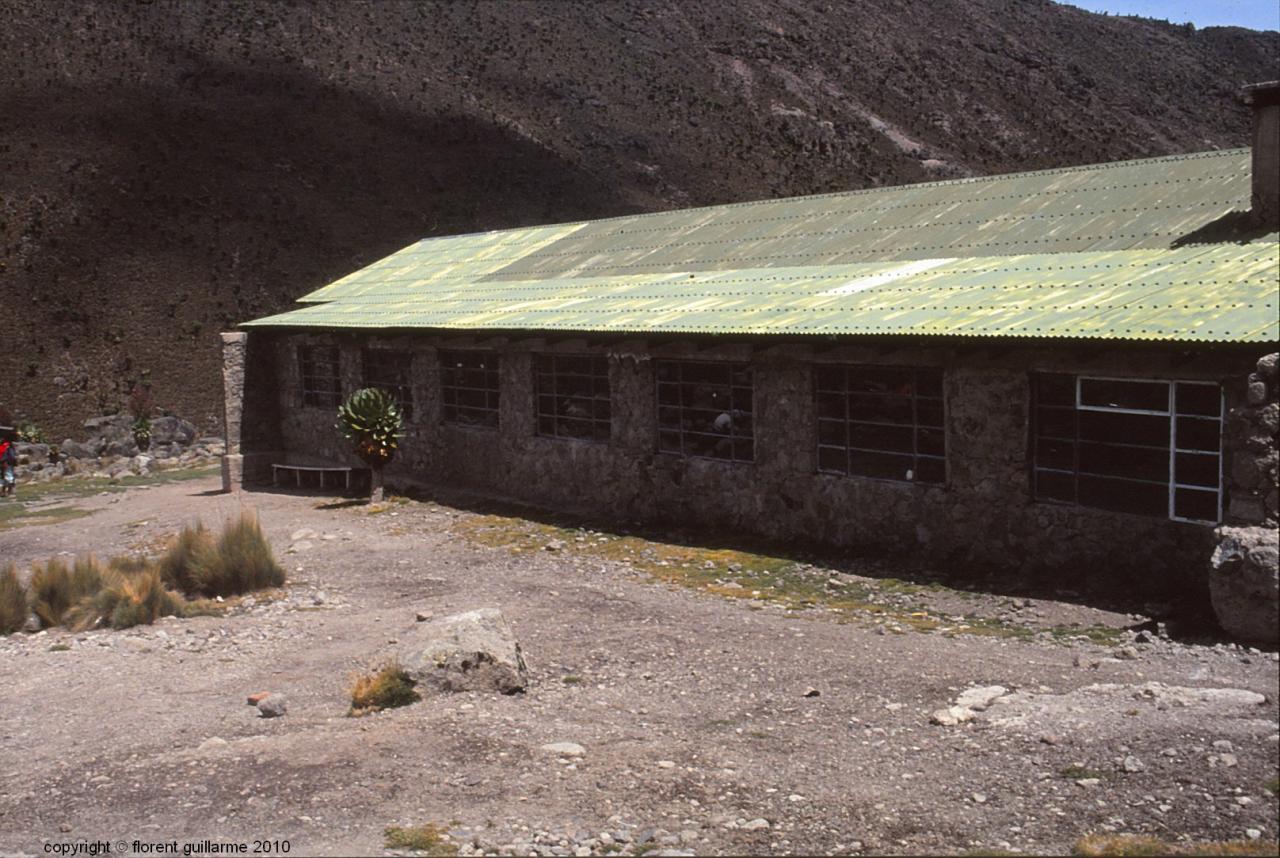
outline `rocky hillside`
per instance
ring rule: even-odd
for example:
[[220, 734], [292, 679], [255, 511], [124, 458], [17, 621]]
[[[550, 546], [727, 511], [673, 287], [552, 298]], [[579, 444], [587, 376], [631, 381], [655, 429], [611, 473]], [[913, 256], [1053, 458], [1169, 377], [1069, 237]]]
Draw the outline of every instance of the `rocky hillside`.
[[420, 237], [627, 212], [1244, 145], [1248, 115], [1232, 98], [1240, 84], [1275, 77], [1280, 35], [1095, 15], [1045, 0], [876, 0], [740, 0], [735, 4], [666, 2], [514, 3], [198, 2], [58, 2], [0, 0], [0, 295], [4, 305], [0, 399], [62, 437], [87, 416], [122, 404], [129, 386], [149, 381], [159, 403], [199, 422], [216, 422], [219, 410], [218, 331], [287, 305], [293, 298]]

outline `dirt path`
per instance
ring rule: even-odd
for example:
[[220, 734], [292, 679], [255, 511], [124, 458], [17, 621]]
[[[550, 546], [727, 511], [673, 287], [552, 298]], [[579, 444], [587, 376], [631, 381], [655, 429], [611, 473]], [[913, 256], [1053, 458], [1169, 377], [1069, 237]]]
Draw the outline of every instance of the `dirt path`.
[[[1277, 668], [1275, 653], [1116, 634], [1117, 648], [1048, 632], [1033, 636], [919, 631], [904, 621], [836, 622], [853, 616], [720, 595], [725, 584], [692, 588], [654, 579], [652, 566], [592, 547], [597, 537], [551, 546], [476, 538], [493, 524], [477, 513], [432, 503], [393, 504], [381, 512], [283, 493], [216, 494], [212, 477], [73, 500], [88, 517], [0, 530], [0, 561], [32, 562], [60, 552], [118, 553], [148, 548], [196, 517], [212, 525], [244, 508], [255, 508], [292, 577], [283, 597], [222, 616], [177, 620], [121, 632], [18, 634], [0, 643], [0, 851], [44, 855], [49, 844], [87, 839], [167, 841], [288, 839], [294, 855], [382, 853], [386, 826], [439, 823], [464, 850], [505, 846], [554, 854], [683, 850], [700, 853], [910, 853], [991, 849], [1060, 853], [1088, 832], [1147, 833], [1169, 840], [1276, 840]], [[350, 675], [391, 655], [420, 610], [443, 614], [483, 606], [501, 607], [525, 649], [533, 684], [522, 697], [456, 695], [365, 718], [345, 718]], [[1029, 623], [1120, 627], [1131, 619], [1080, 605], [1040, 601], [1024, 612], [1001, 597], [940, 595], [933, 614], [1000, 617], [1026, 612]], [[1004, 698], [955, 727], [931, 724], [930, 715], [973, 685], [1005, 687]], [[263, 689], [288, 695], [288, 716], [261, 720], [244, 698]], [[586, 755], [566, 759], [540, 750], [548, 742], [578, 742]]]

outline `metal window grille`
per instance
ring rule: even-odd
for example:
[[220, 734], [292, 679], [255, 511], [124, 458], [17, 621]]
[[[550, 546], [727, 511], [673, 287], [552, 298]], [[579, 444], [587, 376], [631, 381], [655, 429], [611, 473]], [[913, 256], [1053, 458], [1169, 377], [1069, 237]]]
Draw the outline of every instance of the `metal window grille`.
[[1036, 499], [1201, 523], [1220, 522], [1223, 501], [1221, 435], [1224, 402], [1220, 385], [1210, 382], [1086, 377], [1058, 374], [1037, 374], [1032, 378], [1033, 422], [1033, 478]]
[[751, 367], [744, 363], [700, 361], [658, 361], [656, 366], [659, 450], [691, 457], [704, 457], [739, 462], [754, 462], [753, 411], [753, 375]]
[[299, 362], [301, 373], [302, 398], [304, 406], [331, 408], [337, 408], [342, 403], [342, 387], [340, 374], [339, 351], [336, 346], [313, 346], [299, 347]]
[[820, 472], [924, 483], [944, 483], [946, 475], [946, 453], [942, 370], [934, 368], [823, 365], [815, 370], [815, 400], [817, 420], [817, 463]]
[[363, 382], [365, 387], [380, 388], [390, 393], [400, 407], [401, 414], [406, 421], [412, 419], [414, 407], [411, 379], [411, 353], [384, 349], [365, 349], [363, 353]]
[[551, 437], [570, 438], [607, 442], [611, 433], [611, 399], [607, 358], [603, 356], [538, 354], [535, 363], [536, 414], [538, 434]]
[[439, 361], [441, 377], [442, 411], [444, 422], [466, 426], [497, 428], [499, 421], [499, 357], [495, 352], [478, 350], [439, 350]]

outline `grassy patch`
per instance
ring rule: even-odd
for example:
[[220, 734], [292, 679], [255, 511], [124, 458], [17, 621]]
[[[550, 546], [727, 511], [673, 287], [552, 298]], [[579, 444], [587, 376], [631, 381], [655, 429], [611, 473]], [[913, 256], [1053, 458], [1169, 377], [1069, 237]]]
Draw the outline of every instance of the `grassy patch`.
[[568, 685], [579, 684], [583, 682], [582, 677], [574, 675], [567, 675], [562, 677], [562, 683]]
[[1072, 854], [1079, 856], [1271, 856], [1277, 855], [1278, 845], [1275, 841], [1217, 841], [1186, 843], [1176, 843], [1149, 836], [1091, 834], [1080, 839], [1073, 847]]
[[384, 830], [386, 848], [416, 850], [433, 855], [450, 856], [457, 854], [457, 846], [443, 839], [444, 829], [434, 824], [427, 824], [416, 826], [390, 826]]
[[0, 530], [32, 525], [59, 523], [89, 516], [92, 511], [66, 506], [62, 502], [109, 492], [119, 492], [142, 486], [152, 486], [201, 479], [220, 473], [218, 467], [178, 468], [153, 472], [146, 475], [131, 475], [110, 479], [76, 476], [39, 482], [32, 482], [21, 484], [15, 497], [0, 504]]
[[[33, 611], [44, 628], [62, 625], [77, 631], [104, 626], [120, 629], [150, 623], [163, 616], [182, 617], [223, 614], [231, 605], [220, 598], [275, 587], [284, 583], [285, 573], [276, 561], [256, 519], [246, 514], [228, 524], [216, 540], [201, 527], [189, 527], [179, 534], [159, 562], [142, 555], [123, 555], [111, 558], [104, 569], [92, 555], [80, 556], [71, 567], [57, 556], [44, 564], [33, 564], [28, 587], [22, 587], [12, 564], [0, 578], [0, 632], [10, 633], [25, 625], [28, 610]], [[187, 602], [186, 596], [217, 596]]]
[[391, 708], [407, 706], [421, 699], [415, 688], [415, 682], [399, 664], [393, 661], [385, 665], [374, 673], [355, 676], [350, 691], [351, 705], [348, 715], [358, 716]]
[[48, 651], [53, 652], [64, 652], [69, 651], [73, 648], [69, 645], [64, 643], [58, 643], [50, 646]]
[[951, 590], [940, 584], [923, 585], [892, 578], [853, 580], [793, 559], [741, 550], [684, 545], [632, 535], [568, 528], [511, 515], [479, 514], [464, 517], [453, 526], [454, 532], [473, 544], [522, 553], [541, 552], [569, 554], [598, 560], [624, 563], [658, 581], [746, 602], [754, 610], [767, 603], [793, 611], [823, 611], [842, 623], [856, 620], [894, 623], [902, 630], [1029, 639], [1035, 631], [998, 620], [969, 617], [959, 622], [932, 613], [919, 604], [918, 597], [929, 591]]

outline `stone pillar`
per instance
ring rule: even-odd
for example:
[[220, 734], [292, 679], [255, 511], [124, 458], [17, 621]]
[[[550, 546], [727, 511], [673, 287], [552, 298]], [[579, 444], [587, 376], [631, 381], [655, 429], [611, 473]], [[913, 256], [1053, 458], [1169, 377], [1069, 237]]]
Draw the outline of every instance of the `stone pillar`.
[[222, 458], [222, 486], [225, 493], [239, 488], [243, 478], [242, 428], [244, 401], [246, 354], [249, 334], [241, 332], [226, 332], [221, 334], [223, 355], [224, 417], [225, 452]]
[[1277, 435], [1280, 428], [1280, 379], [1277, 374], [1280, 355], [1270, 354], [1257, 361], [1256, 371], [1248, 376], [1243, 390], [1226, 390], [1228, 410], [1224, 427], [1224, 487], [1228, 500], [1224, 526], [1217, 530], [1217, 546], [1210, 563], [1209, 580], [1212, 606], [1222, 627], [1233, 636], [1247, 640], [1275, 643], [1280, 636], [1276, 621], [1280, 608], [1280, 536], [1276, 533], [1280, 517], [1280, 452]]

